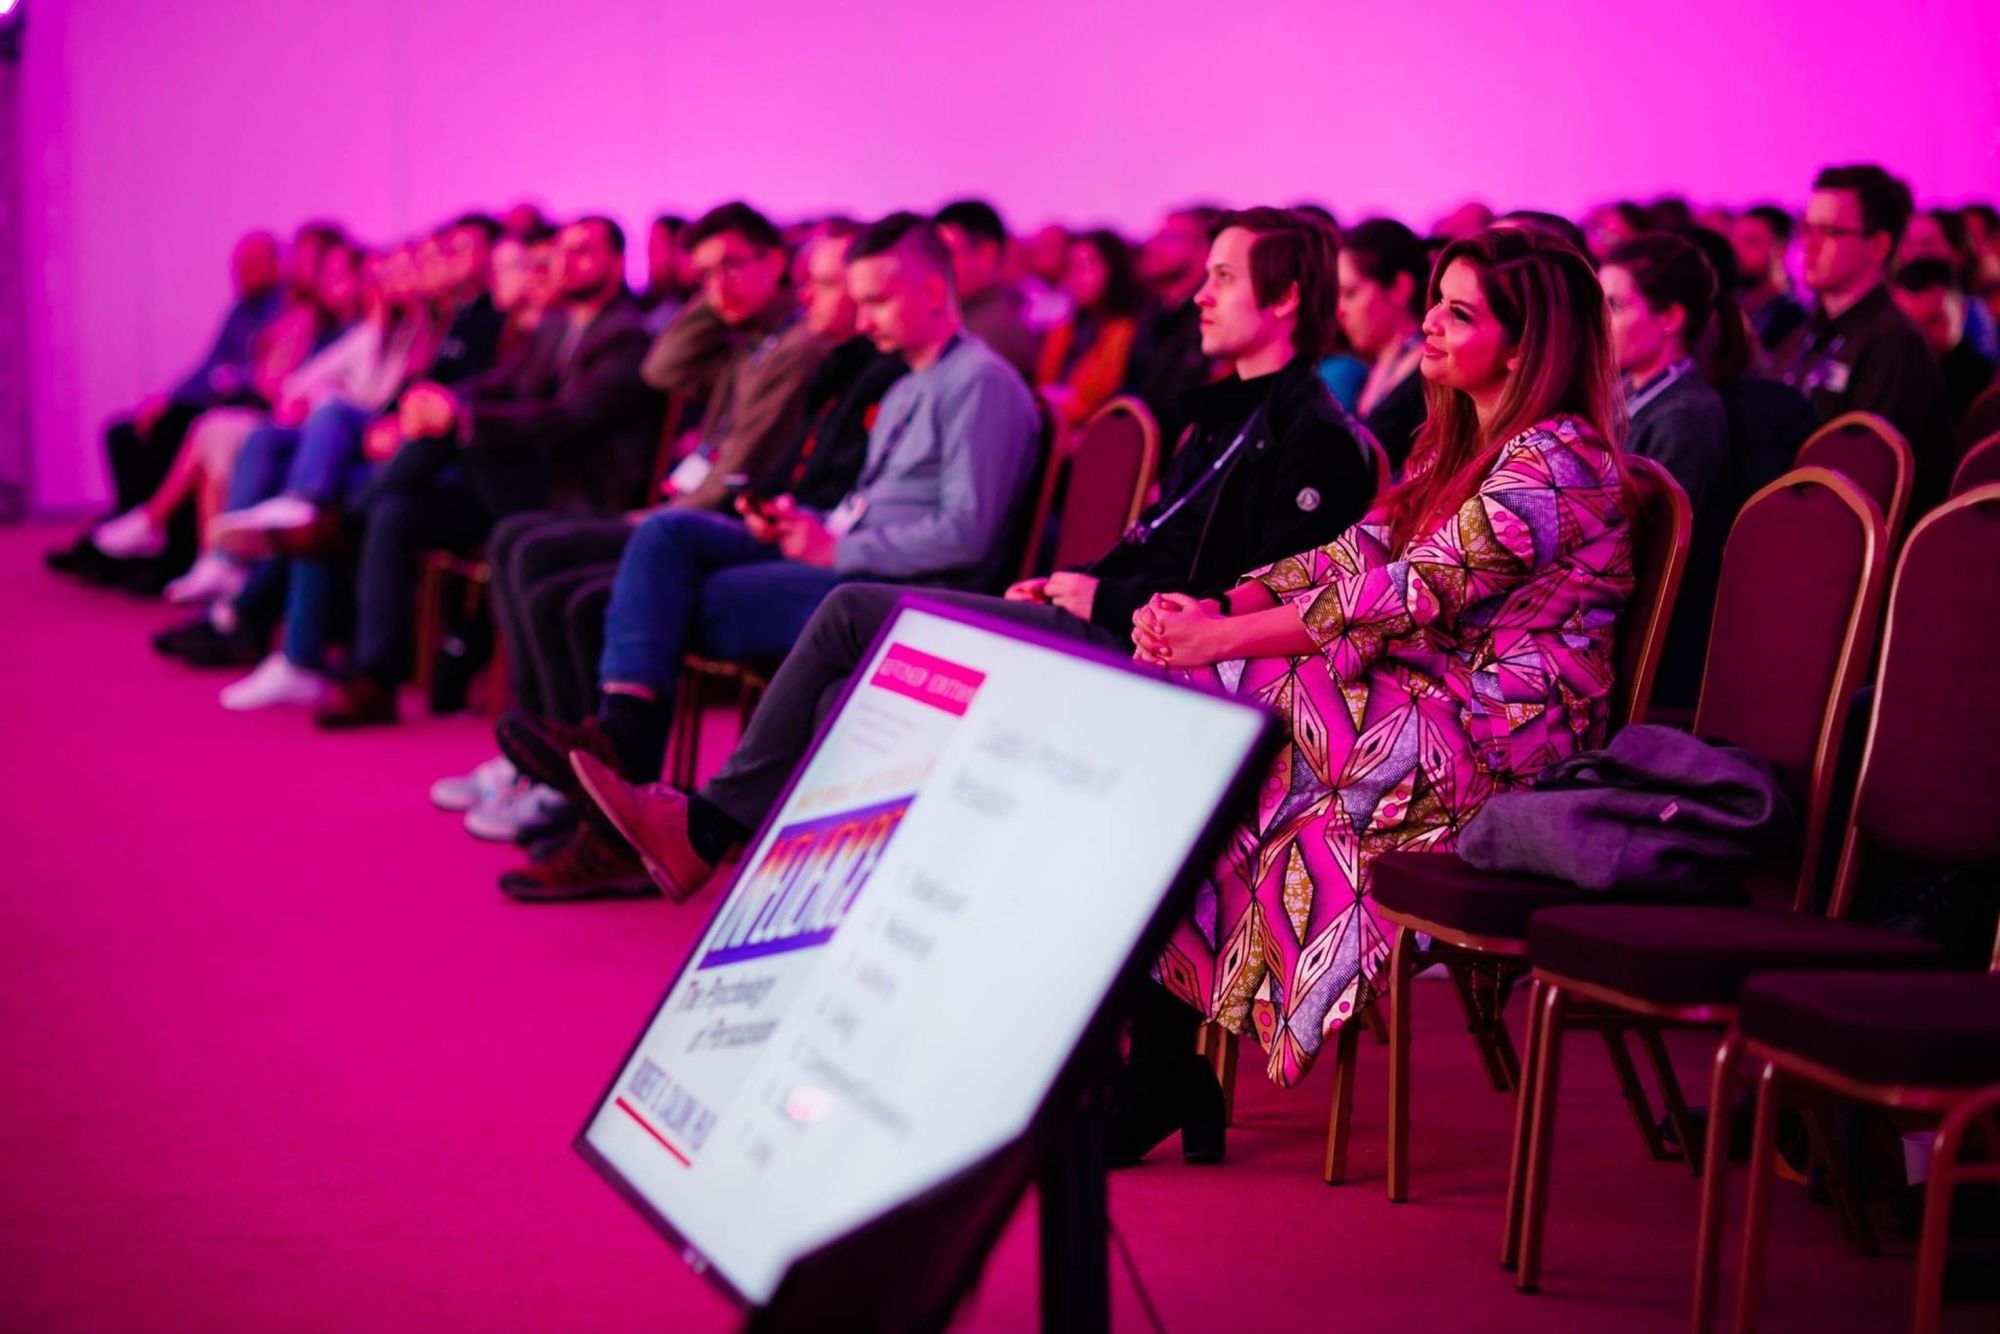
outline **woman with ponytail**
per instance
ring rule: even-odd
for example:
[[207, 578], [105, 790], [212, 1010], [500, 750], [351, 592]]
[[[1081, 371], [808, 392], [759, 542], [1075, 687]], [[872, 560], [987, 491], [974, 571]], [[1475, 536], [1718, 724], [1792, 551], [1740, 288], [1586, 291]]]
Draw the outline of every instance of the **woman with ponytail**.
[[[1390, 946], [1369, 897], [1373, 861], [1391, 849], [1451, 849], [1458, 831], [1492, 794], [1528, 784], [1546, 765], [1601, 742], [1612, 684], [1616, 625], [1634, 584], [1619, 447], [1625, 424], [1600, 287], [1588, 260], [1565, 241], [1524, 230], [1488, 230], [1446, 247], [1429, 281], [1421, 366], [1429, 408], [1405, 480], [1333, 543], [1253, 572], [1220, 603], [1158, 597], [1134, 618], [1138, 658], [1279, 708], [1292, 732], [1248, 824], [1240, 829], [1157, 966], [1166, 991], [1141, 1008], [1141, 1026], [1171, 1027], [1162, 1010], [1201, 1014], [1265, 1045], [1270, 1078], [1286, 1086], [1301, 1080], [1327, 1036], [1366, 1004]], [[1115, 1148], [1129, 1159], [1180, 1127], [1219, 1152], [1220, 1100], [1190, 1074], [1171, 1109], [1119, 1106]]]
[[[1666, 232], [1649, 232], [1610, 249], [1599, 273], [1608, 304], [1613, 351], [1621, 374], [1630, 429], [1626, 451], [1661, 463], [1689, 495], [1700, 545], [1700, 532], [1725, 507], [1730, 441], [1725, 408], [1694, 355], [1709, 333], [1719, 297], [1716, 274], [1706, 257], [1688, 241]], [[1725, 529], [1730, 515], [1719, 515]]]

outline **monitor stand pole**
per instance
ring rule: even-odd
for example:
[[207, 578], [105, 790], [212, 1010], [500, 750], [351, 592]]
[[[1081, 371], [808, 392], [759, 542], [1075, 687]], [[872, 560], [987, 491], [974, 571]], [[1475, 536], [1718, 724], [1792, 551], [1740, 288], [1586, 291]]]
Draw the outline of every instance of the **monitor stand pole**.
[[1106, 1143], [1110, 1112], [1105, 1082], [1093, 1082], [1067, 1125], [1058, 1132], [1039, 1178], [1041, 1310], [1043, 1334], [1107, 1334], [1110, 1328]]

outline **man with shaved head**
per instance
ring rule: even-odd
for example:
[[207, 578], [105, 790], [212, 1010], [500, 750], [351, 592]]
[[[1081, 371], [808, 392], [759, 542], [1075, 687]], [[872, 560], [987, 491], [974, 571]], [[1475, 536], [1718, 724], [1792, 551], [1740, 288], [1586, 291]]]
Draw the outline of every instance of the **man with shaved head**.
[[[523, 776], [575, 797], [581, 793], [567, 754], [583, 750], [637, 782], [658, 777], [683, 654], [769, 667], [785, 656], [824, 597], [852, 579], [993, 591], [1006, 580], [1010, 541], [1037, 466], [1039, 423], [1034, 397], [1017, 371], [963, 325], [949, 253], [930, 222], [899, 212], [862, 231], [849, 246], [847, 277], [860, 331], [884, 353], [900, 355], [911, 369], [882, 397], [857, 485], [832, 508], [818, 509], [791, 495], [740, 494], [734, 517], [698, 510], [670, 510], [647, 519], [633, 535], [617, 573], [606, 618], [599, 713], [577, 727], [515, 712], [497, 730], [501, 746]], [[552, 855], [501, 878], [501, 889], [516, 898], [546, 900], [655, 893], [635, 853], [593, 819]]]

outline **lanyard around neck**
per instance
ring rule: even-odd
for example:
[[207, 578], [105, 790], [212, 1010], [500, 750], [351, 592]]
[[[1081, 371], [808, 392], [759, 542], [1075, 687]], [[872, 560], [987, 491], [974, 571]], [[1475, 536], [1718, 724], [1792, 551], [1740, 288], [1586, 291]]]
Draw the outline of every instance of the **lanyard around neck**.
[[1214, 485], [1245, 444], [1266, 413], [1268, 401], [1258, 405], [1229, 445], [1215, 460], [1201, 477], [1152, 520], [1134, 524], [1123, 536], [1123, 542], [1141, 544], [1147, 541], [1193, 499]]

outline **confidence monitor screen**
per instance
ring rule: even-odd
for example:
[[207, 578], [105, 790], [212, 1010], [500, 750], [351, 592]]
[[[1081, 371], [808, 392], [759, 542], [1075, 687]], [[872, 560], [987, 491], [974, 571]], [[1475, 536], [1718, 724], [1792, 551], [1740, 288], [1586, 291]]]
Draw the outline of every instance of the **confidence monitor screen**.
[[767, 1303], [793, 1261], [958, 1173], [1021, 1136], [1271, 723], [1264, 710], [1169, 683], [943, 607], [909, 602], [888, 628], [582, 1134], [578, 1148], [683, 1245], [684, 1257], [752, 1304]]

